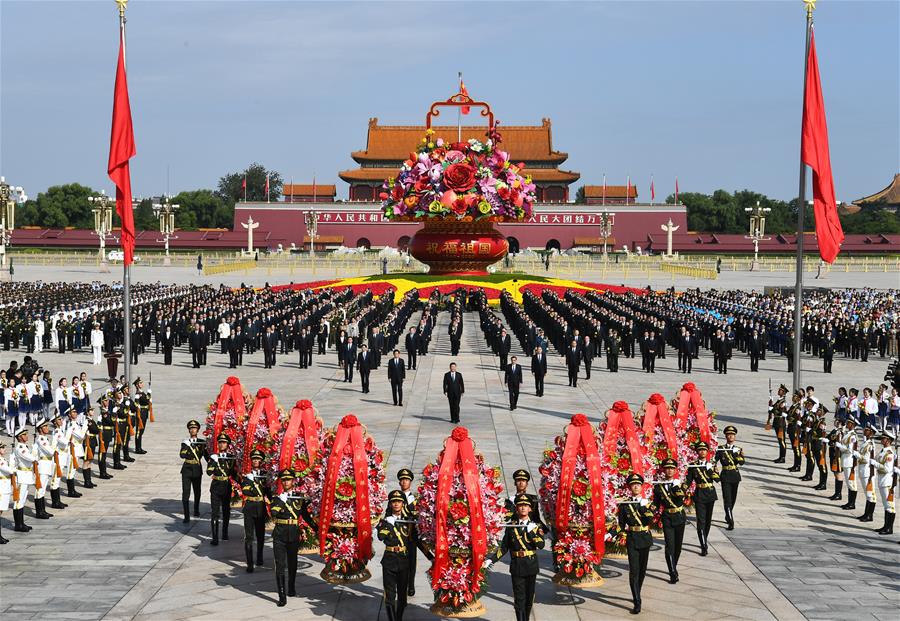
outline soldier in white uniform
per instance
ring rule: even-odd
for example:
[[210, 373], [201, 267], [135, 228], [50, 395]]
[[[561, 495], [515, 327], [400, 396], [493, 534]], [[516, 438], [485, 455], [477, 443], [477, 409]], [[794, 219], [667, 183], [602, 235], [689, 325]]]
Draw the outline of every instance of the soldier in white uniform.
[[35, 340], [34, 343], [35, 353], [39, 354], [42, 352], [43, 344], [43, 339], [45, 331], [45, 325], [41, 317], [39, 315], [34, 322], [34, 327], [35, 331], [34, 336]]
[[884, 508], [885, 520], [884, 526], [876, 531], [883, 536], [893, 534], [893, 526], [895, 515], [893, 488], [897, 482], [897, 475], [895, 471], [895, 451], [892, 444], [895, 439], [894, 433], [888, 431], [883, 431], [880, 436], [882, 447], [875, 461], [875, 483]]
[[13, 497], [13, 510], [15, 526], [14, 531], [19, 532], [28, 532], [32, 528], [24, 523], [24, 506], [27, 500], [29, 486], [35, 484], [34, 471], [34, 465], [35, 461], [32, 448], [28, 443], [28, 430], [21, 426], [16, 432], [12, 463], [15, 469], [16, 475], [15, 485], [18, 489], [18, 498]]
[[[0, 518], [2, 518], [2, 513], [9, 508], [12, 495], [12, 477], [15, 473], [15, 468], [6, 460], [6, 451], [7, 445], [0, 441]], [[0, 531], [0, 545], [8, 543], [8, 540], [2, 536], [2, 531]]]
[[104, 344], [104, 334], [100, 328], [99, 324], [95, 323], [90, 335], [90, 340], [93, 356], [93, 365], [98, 366], [101, 364], [102, 358], [102, 352]]
[[37, 463], [37, 471], [35, 479], [35, 518], [40, 519], [49, 519], [54, 515], [46, 512], [46, 493], [55, 475], [56, 465], [54, 459], [53, 438], [51, 434], [49, 421], [42, 418], [37, 423], [37, 434], [32, 449], [32, 454]]
[[848, 501], [841, 508], [845, 510], [851, 510], [855, 509], [855, 503], [858, 491], [855, 474], [857, 462], [858, 448], [858, 438], [856, 434], [856, 421], [850, 417], [846, 421], [846, 425], [835, 446], [840, 450], [840, 466], [843, 476], [843, 480], [846, 482], [848, 491]]
[[63, 417], [57, 412], [53, 416], [51, 421], [52, 427], [51, 441], [54, 454], [54, 461], [53, 476], [50, 483], [51, 501], [51, 508], [60, 509], [64, 509], [68, 506], [61, 501], [61, 495], [60, 484], [66, 473], [69, 465], [68, 435], [65, 430]]
[[83, 443], [87, 432], [87, 423], [78, 423], [79, 413], [70, 409], [68, 418], [65, 422], [64, 433], [66, 441], [65, 446], [59, 445], [60, 455], [64, 452], [68, 455], [68, 466], [64, 471], [67, 488], [67, 497], [76, 498], [83, 496], [75, 488], [75, 477], [84, 460], [85, 455]]
[[862, 427], [864, 436], [857, 453], [854, 454], [857, 460], [858, 466], [858, 475], [859, 483], [865, 491], [866, 503], [864, 514], [857, 519], [862, 522], [869, 522], [873, 521], [873, 515], [876, 505], [876, 499], [873, 479], [875, 451], [874, 428], [868, 425]]

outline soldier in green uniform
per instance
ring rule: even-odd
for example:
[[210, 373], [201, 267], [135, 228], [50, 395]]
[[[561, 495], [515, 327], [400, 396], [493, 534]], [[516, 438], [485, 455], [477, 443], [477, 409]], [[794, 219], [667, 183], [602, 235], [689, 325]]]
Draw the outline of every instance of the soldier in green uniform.
[[661, 516], [665, 543], [665, 556], [670, 578], [670, 583], [675, 584], [679, 579], [677, 565], [681, 554], [686, 518], [684, 508], [685, 494], [680, 481], [675, 478], [677, 471], [677, 464], [674, 459], [669, 458], [664, 460], [661, 465], [665, 476], [665, 480], [654, 485], [654, 503], [663, 511]]
[[812, 399], [803, 399], [804, 404], [800, 430], [802, 450], [805, 455], [805, 475], [799, 479], [802, 481], [811, 481], [816, 465], [814, 459], [816, 449], [812, 448], [815, 443], [813, 439], [814, 430], [817, 426], [817, 417], [814, 409], [816, 405]]
[[785, 463], [786, 449], [785, 432], [787, 413], [787, 407], [785, 401], [785, 397], [788, 392], [787, 387], [782, 383], [777, 390], [778, 397], [773, 401], [770, 395], [768, 415], [766, 426], [774, 430], [779, 450], [779, 455], [777, 459], [773, 460], [776, 463]]
[[263, 566], [263, 550], [265, 539], [265, 524], [267, 517], [267, 505], [271, 498], [272, 494], [267, 482], [266, 474], [262, 469], [263, 453], [258, 449], [253, 449], [250, 460], [251, 470], [243, 478], [241, 482], [241, 492], [243, 497], [244, 541], [246, 560], [246, 571], [251, 574], [254, 570], [254, 542], [257, 549], [256, 565]]
[[112, 416], [110, 408], [108, 395], [104, 394], [100, 397], [99, 404], [99, 417], [97, 420], [97, 459], [99, 470], [99, 478], [105, 480], [113, 478], [107, 471], [107, 456], [110, 446], [113, 446], [115, 439], [115, 421]]
[[[293, 470], [287, 469], [281, 472], [279, 476], [284, 491], [272, 499], [271, 514], [274, 521], [274, 527], [272, 535], [275, 564], [275, 571], [278, 594], [278, 607], [284, 607], [287, 602], [286, 595], [296, 596], [295, 586], [298, 554], [301, 543], [300, 522], [304, 521], [317, 531], [317, 525], [309, 513], [307, 501], [292, 492], [295, 478]], [[287, 594], [285, 587], [287, 582]]]
[[788, 472], [799, 472], [801, 461], [801, 450], [800, 441], [803, 410], [801, 400], [803, 395], [802, 390], [797, 389], [792, 395], [792, 403], [787, 412], [787, 431], [793, 457], [793, 463]]
[[142, 440], [149, 418], [151, 403], [151, 389], [145, 389], [141, 378], [139, 377], [133, 383], [135, 388], [133, 400], [136, 409], [135, 416], [136, 421], [135, 436], [135, 453], [140, 454], [146, 454], [147, 451], [142, 448]]
[[220, 511], [222, 515], [222, 539], [227, 541], [229, 537], [228, 531], [230, 516], [232, 492], [232, 479], [238, 476], [236, 465], [236, 456], [228, 451], [230, 444], [230, 438], [222, 431], [217, 438], [217, 451], [209, 455], [207, 462], [207, 473], [211, 478], [210, 490], [211, 508], [211, 545], [216, 546], [219, 542], [219, 523]]
[[198, 432], [201, 424], [195, 420], [191, 420], [186, 424], [189, 432], [189, 437], [181, 441], [180, 457], [183, 461], [181, 472], [182, 480], [182, 501], [184, 516], [183, 523], [190, 523], [190, 497], [192, 488], [194, 495], [194, 517], [199, 517], [201, 482], [203, 471], [201, 463], [202, 458], [208, 458], [205, 439], [198, 438]]
[[126, 424], [123, 437], [122, 454], [123, 452], [122, 461], [127, 462], [133, 462], [136, 460], [130, 456], [130, 446], [131, 438], [135, 435], [137, 428], [136, 420], [137, 410], [136, 406], [130, 392], [130, 386], [124, 380], [124, 375], [119, 390], [121, 394], [121, 401], [119, 404], [119, 414], [120, 420], [123, 416]]
[[649, 557], [649, 552], [653, 542], [649, 528], [654, 518], [652, 506], [646, 499], [640, 497], [644, 480], [642, 476], [633, 472], [626, 480], [632, 496], [630, 501], [620, 502], [618, 506], [618, 520], [620, 528], [626, 532], [626, 545], [629, 567], [629, 579], [633, 602], [632, 614], [639, 614], [641, 610], [641, 589], [646, 574]]
[[389, 493], [388, 501], [389, 505], [388, 510], [377, 526], [377, 538], [385, 544], [385, 550], [381, 563], [382, 567], [385, 607], [388, 621], [402, 621], [407, 602], [407, 596], [411, 574], [410, 570], [409, 549], [412, 545], [410, 540], [412, 524], [407, 524], [408, 519], [404, 512], [407, 501], [403, 491], [395, 490]]
[[407, 547], [407, 552], [409, 559], [409, 578], [407, 590], [407, 596], [412, 598], [415, 594], [414, 582], [416, 573], [418, 551], [420, 547], [417, 529], [415, 523], [417, 519], [417, 497], [412, 490], [413, 474], [411, 470], [405, 468], [398, 471], [397, 476], [400, 489], [404, 497], [403, 519], [413, 522], [409, 527], [409, 541]]
[[549, 530], [545, 524], [541, 520], [537, 495], [533, 494], [527, 493], [528, 486], [531, 477], [529, 471], [522, 469], [518, 469], [513, 472], [513, 477], [515, 485], [515, 492], [505, 502], [506, 521], [512, 520], [517, 513], [515, 505], [515, 500], [518, 495], [526, 495], [531, 503], [531, 511], [528, 518], [542, 526], [545, 532]]
[[698, 456], [697, 460], [688, 465], [685, 484], [685, 488], [689, 489], [692, 483], [696, 485], [692, 496], [695, 508], [697, 533], [701, 548], [700, 555], [705, 557], [708, 553], [708, 536], [711, 526], [712, 516], [717, 496], [714, 483], [719, 480], [718, 470], [714, 463], [708, 460], [708, 445], [702, 440], [693, 445]]
[[826, 456], [829, 439], [828, 440], [827, 422], [824, 416], [817, 416], [812, 428], [810, 443], [812, 450], [814, 462], [818, 471], [819, 477], [819, 482], [813, 489], [818, 491], [825, 490], [827, 485], [827, 473]]
[[726, 521], [728, 525], [726, 530], [734, 530], [733, 510], [736, 502], [739, 484], [741, 480], [739, 469], [745, 462], [742, 448], [738, 447], [734, 444], [737, 432], [736, 426], [728, 425], [724, 430], [726, 440], [725, 445], [716, 448], [716, 459], [721, 464], [722, 470], [720, 477]]

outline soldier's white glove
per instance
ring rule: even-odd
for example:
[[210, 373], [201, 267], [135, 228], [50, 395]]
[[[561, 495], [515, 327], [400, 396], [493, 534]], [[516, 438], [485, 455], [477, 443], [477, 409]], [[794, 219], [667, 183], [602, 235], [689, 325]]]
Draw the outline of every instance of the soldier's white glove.
[[219, 458], [218, 454], [214, 454], [212, 455], [211, 456], [212, 460], [218, 463], [219, 459]]
[[641, 498], [639, 501], [640, 506], [647, 506], [648, 504], [648, 500], [645, 498]]
[[671, 484], [676, 485], [680, 485], [681, 482], [680, 479], [676, 478], [671, 480]]
[[712, 470], [713, 468], [713, 464], [709, 462], [706, 465], [706, 469], [708, 470]]
[[828, 438], [820, 438], [820, 442], [824, 443], [828, 443], [829, 442]]
[[805, 427], [804, 430], [807, 434], [808, 433], [811, 431], [811, 428], [807, 427]]
[[280, 494], [279, 497], [283, 502], [287, 502], [288, 497], [288, 493], [286, 492], [284, 492]]
[[787, 418], [788, 416], [788, 414], [786, 413], [782, 413], [781, 416], [783, 418]]
[[534, 522], [529, 522], [526, 526], [526, 531], [529, 533], [534, 532], [538, 527], [536, 523]]
[[483, 568], [485, 571], [490, 569], [493, 564], [494, 560], [488, 559], [483, 563]]
[[857, 451], [853, 451], [852, 453], [853, 457], [857, 458], [858, 460], [860, 457], [860, 453]]
[[861, 460], [861, 463], [865, 465], [869, 465], [871, 460], [867, 457], [863, 457]]
[[844, 445], [839, 442], [836, 442], [835, 445], [838, 449], [843, 450], [847, 449], [846, 448]]
[[252, 481], [256, 478], [254, 474], [251, 472], [246, 475], [247, 478]]
[[389, 523], [389, 524], [393, 526], [396, 520], [397, 519], [393, 516], [389, 516], [384, 519]]
[[145, 391], [147, 394], [151, 394], [153, 389], [148, 387]]

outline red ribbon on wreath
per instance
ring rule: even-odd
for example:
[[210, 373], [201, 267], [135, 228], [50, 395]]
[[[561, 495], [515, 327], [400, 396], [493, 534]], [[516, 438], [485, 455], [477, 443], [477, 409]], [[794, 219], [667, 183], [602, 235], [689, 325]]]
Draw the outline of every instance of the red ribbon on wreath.
[[267, 429], [271, 436], [278, 425], [278, 413], [273, 396], [270, 389], [266, 388], [260, 388], [257, 393], [255, 402], [250, 413], [246, 434], [242, 464], [242, 472], [248, 472], [250, 468], [250, 455], [254, 449], [255, 435], [258, 423], [260, 413], [265, 414]]
[[701, 394], [692, 381], [684, 384], [680, 392], [676, 414], [676, 419], [679, 426], [685, 429], [688, 414], [692, 409], [696, 416], [701, 438], [705, 443], [709, 444], [711, 435], [709, 425], [709, 416]]
[[619, 436], [623, 435], [629, 450], [633, 472], [644, 475], [643, 450], [637, 435], [633, 415], [625, 401], [615, 401], [608, 415], [607, 424], [604, 440], [604, 453], [610, 457], [616, 453], [616, 446]]
[[657, 422], [662, 427], [666, 441], [667, 446], [672, 456], [677, 456], [677, 444], [674, 423], [669, 409], [664, 397], [661, 394], [655, 393], [648, 398], [648, 403], [645, 407], [645, 414], [643, 426], [644, 432], [648, 443], [652, 443]]
[[434, 560], [432, 571], [432, 589], [437, 590], [449, 564], [449, 543], [447, 535], [447, 517], [449, 509], [450, 492], [457, 462], [459, 462], [468, 500], [472, 550], [470, 565], [470, 584], [474, 592], [479, 591], [479, 580], [481, 567], [487, 551], [487, 535], [481, 498], [480, 482], [473, 442], [468, 435], [468, 430], [464, 427], [456, 427], [446, 441], [442, 459], [440, 464], [436, 496], [435, 519], [436, 527]]
[[585, 461], [589, 476], [591, 491], [594, 551], [602, 557], [605, 551], [605, 514], [603, 496], [602, 467], [600, 455], [594, 431], [585, 414], [580, 413], [573, 416], [566, 430], [566, 439], [562, 459], [558, 494], [556, 508], [556, 530], [561, 533], [566, 531], [569, 523], [569, 509], [577, 455], [579, 447], [584, 447]]
[[279, 461], [279, 470], [283, 470], [291, 466], [296, 439], [299, 434], [303, 434], [307, 452], [306, 458], [308, 464], [313, 464], [318, 454], [318, 443], [317, 426], [313, 404], [307, 400], [302, 400], [297, 402], [290, 412], [290, 418], [284, 436]]
[[217, 438], [222, 429], [225, 412], [230, 404], [234, 405], [237, 422], [241, 422], [245, 415], [245, 405], [240, 381], [237, 377], [229, 376], [226, 380], [221, 389], [215, 403], [215, 416], [214, 423], [213, 438]]
[[335, 500], [335, 491], [339, 470], [345, 447], [349, 447], [352, 453], [355, 484], [357, 545], [359, 560], [368, 560], [372, 553], [372, 530], [369, 501], [368, 457], [366, 453], [363, 428], [354, 414], [347, 414], [339, 423], [330, 455], [328, 459], [321, 505], [319, 534], [320, 554], [324, 557], [329, 529], [333, 515]]

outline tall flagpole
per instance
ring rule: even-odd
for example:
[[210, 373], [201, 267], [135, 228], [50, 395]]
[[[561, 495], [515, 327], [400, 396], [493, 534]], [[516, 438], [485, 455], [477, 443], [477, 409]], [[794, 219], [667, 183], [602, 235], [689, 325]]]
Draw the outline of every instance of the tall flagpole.
[[[462, 142], [461, 137], [461, 107], [457, 106], [457, 114], [458, 134], [458, 138], [457, 142]], [[462, 72], [460, 70], [458, 73], [459, 89], [461, 92], [463, 83], [462, 80]]]
[[[797, 228], [796, 282], [795, 289], [793, 357], [793, 386], [794, 390], [802, 388], [802, 379], [801, 366], [803, 283], [803, 251], [804, 229], [804, 215], [806, 203], [806, 168], [801, 155], [800, 165]], [[805, 107], [807, 77], [810, 42], [813, 25], [813, 12], [815, 8], [815, 0], [804, 0], [806, 7], [806, 37], [803, 78], [803, 103]]]
[[[131, 265], [125, 261], [123, 276], [123, 306], [124, 320], [123, 324], [124, 340], [124, 364], [125, 384], [131, 387], [131, 363], [132, 357], [131, 326], [132, 322], [131, 309]], [[123, 63], [127, 69], [126, 36], [126, 22], [125, 13], [127, 0], [115, 0], [118, 6], [121, 44], [123, 52]]]

